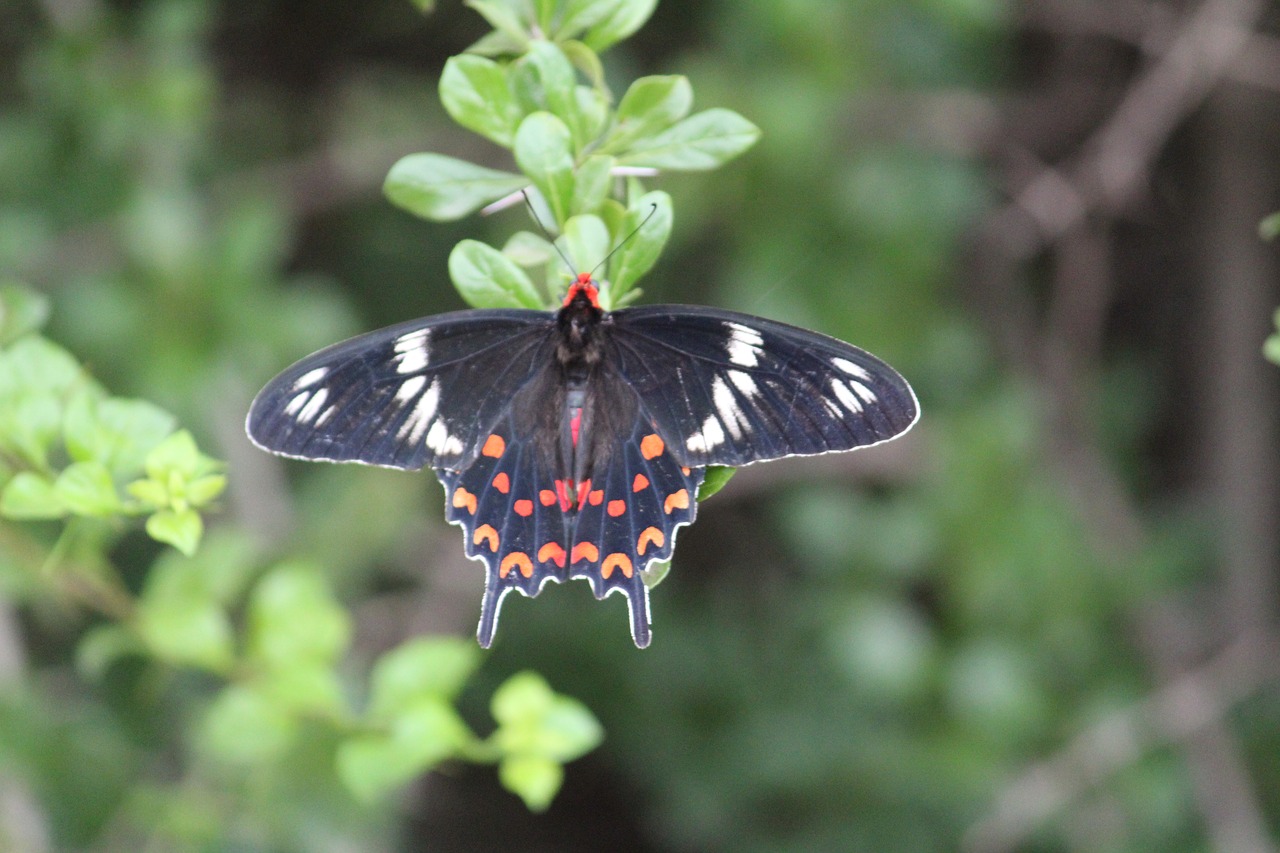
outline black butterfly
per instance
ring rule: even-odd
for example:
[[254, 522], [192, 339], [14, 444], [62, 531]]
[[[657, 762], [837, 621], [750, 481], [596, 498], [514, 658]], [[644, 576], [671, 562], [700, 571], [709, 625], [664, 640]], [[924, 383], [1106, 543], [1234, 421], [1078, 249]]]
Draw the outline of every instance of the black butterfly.
[[905, 433], [918, 417], [918, 403], [908, 383], [893, 368], [862, 350], [818, 333], [748, 315], [702, 307], [659, 305], [603, 311], [594, 279], [584, 272], [571, 286], [560, 311], [468, 310], [403, 323], [348, 340], [303, 359], [272, 380], [254, 400], [247, 421], [248, 434], [262, 449], [311, 460], [352, 461], [404, 469], [434, 468], [445, 488], [448, 521], [463, 527], [467, 555], [485, 562], [487, 575], [478, 635], [481, 646], [491, 645], [503, 597], [513, 589], [534, 597], [547, 581], [586, 577], [598, 599], [618, 589], [628, 597], [633, 640], [642, 648], [651, 638], [648, 594], [641, 572], [653, 561], [670, 559], [678, 528], [695, 520], [697, 494], [707, 465], [736, 466], [793, 455], [819, 454], [874, 445]]

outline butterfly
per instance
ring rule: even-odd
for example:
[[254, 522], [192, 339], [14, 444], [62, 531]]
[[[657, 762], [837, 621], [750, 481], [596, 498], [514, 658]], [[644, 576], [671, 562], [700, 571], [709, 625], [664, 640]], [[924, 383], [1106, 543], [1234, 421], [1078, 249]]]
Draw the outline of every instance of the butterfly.
[[912, 388], [892, 367], [861, 349], [815, 332], [742, 313], [684, 305], [654, 305], [605, 311], [599, 303], [599, 284], [586, 272], [574, 279], [559, 311], [515, 309], [465, 310], [402, 323], [347, 340], [300, 360], [266, 385], [251, 404], [246, 426], [249, 437], [264, 450], [300, 459], [363, 463], [400, 469], [433, 468], [445, 489], [446, 520], [463, 528], [467, 555], [486, 564], [486, 579], [478, 631], [480, 646], [491, 646], [504, 597], [513, 590], [535, 597], [547, 582], [586, 578], [598, 599], [620, 591], [628, 601], [633, 641], [643, 649], [651, 640], [651, 618], [644, 572], [651, 563], [670, 559], [679, 527], [693, 523], [707, 466], [740, 466], [764, 460], [868, 447], [903, 435], [916, 421], [920, 410]]

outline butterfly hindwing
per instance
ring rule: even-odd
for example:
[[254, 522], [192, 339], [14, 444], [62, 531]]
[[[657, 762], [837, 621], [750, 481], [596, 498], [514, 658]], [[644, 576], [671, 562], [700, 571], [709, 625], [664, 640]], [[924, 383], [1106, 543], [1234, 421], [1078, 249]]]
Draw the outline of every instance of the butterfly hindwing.
[[553, 358], [549, 335], [554, 328], [554, 314], [517, 310], [477, 310], [451, 313], [403, 323], [345, 341], [300, 360], [269, 383], [254, 400], [247, 419], [247, 433], [260, 447], [284, 455], [324, 461], [354, 461], [404, 469], [455, 466], [477, 454], [487, 428], [506, 411], [513, 395]]
[[648, 646], [651, 636], [648, 591], [641, 574], [652, 562], [671, 559], [677, 527], [694, 522], [698, 486], [702, 483], [704, 469], [683, 468], [672, 456], [644, 412], [639, 413], [630, 435], [593, 469], [591, 480], [577, 486], [578, 501], [570, 563], [570, 577], [589, 579], [597, 599], [620, 589], [628, 599], [634, 642], [640, 647]]
[[911, 427], [919, 413], [912, 388], [894, 369], [866, 351], [818, 333], [748, 315], [694, 306], [646, 306], [613, 312], [610, 338], [616, 355], [616, 368], [640, 398], [672, 445], [671, 452], [686, 465], [740, 465], [792, 455], [807, 455], [865, 447], [896, 437]]

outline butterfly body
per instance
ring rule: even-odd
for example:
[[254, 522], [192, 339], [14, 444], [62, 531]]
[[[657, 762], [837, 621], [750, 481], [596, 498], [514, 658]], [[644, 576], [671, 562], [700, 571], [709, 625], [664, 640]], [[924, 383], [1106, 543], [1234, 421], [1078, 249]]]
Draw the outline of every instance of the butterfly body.
[[705, 467], [867, 447], [905, 433], [919, 415], [912, 389], [892, 368], [862, 350], [823, 335], [747, 315], [694, 306], [650, 306], [607, 312], [599, 306], [597, 284], [585, 273], [573, 283], [559, 311], [472, 310], [426, 318], [363, 335], [303, 359], [268, 384], [253, 402], [247, 432], [260, 447], [283, 455], [330, 461], [355, 461], [404, 469], [433, 468], [445, 488], [447, 520], [463, 528], [467, 556], [484, 561], [487, 571], [478, 636], [482, 646], [491, 644], [503, 598], [512, 590], [534, 597], [548, 581], [586, 578], [598, 599], [618, 590], [628, 599], [633, 640], [643, 648], [651, 638], [648, 593], [641, 574], [651, 562], [670, 559], [678, 528], [693, 521]]

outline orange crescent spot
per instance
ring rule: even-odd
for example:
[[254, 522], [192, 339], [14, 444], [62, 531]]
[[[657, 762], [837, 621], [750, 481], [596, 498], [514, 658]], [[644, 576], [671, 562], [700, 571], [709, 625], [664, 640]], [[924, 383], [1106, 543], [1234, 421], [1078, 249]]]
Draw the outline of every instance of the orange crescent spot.
[[647, 546], [651, 544], [659, 548], [663, 546], [665, 542], [665, 535], [662, 530], [652, 526], [647, 528], [640, 534], [637, 545], [637, 553], [641, 555], [645, 553]]
[[549, 506], [555, 503], [557, 499], [555, 493], [550, 490], [544, 489], [539, 492], [539, 499], [543, 506]]
[[528, 555], [522, 552], [511, 552], [501, 561], [500, 568], [500, 577], [505, 578], [511, 571], [513, 567], [518, 569], [521, 575], [526, 578], [531, 577], [533, 570], [533, 564]]
[[604, 560], [601, 566], [601, 574], [603, 578], [608, 579], [615, 568], [620, 569], [623, 575], [628, 578], [632, 577], [633, 571], [633, 566], [631, 560], [626, 554], [620, 553], [611, 553]]
[[664, 503], [665, 513], [670, 514], [675, 508], [684, 509], [689, 508], [689, 497], [687, 489], [681, 489], [667, 496]]
[[548, 542], [540, 548], [537, 555], [539, 562], [553, 562], [562, 569], [565, 565], [566, 553], [565, 549], [555, 542]]
[[509, 475], [505, 472], [501, 472], [493, 478], [492, 484], [500, 493], [505, 494], [509, 493], [510, 484]]
[[513, 505], [513, 509], [516, 514], [526, 518], [533, 514], [533, 501], [526, 499], [515, 500]]
[[599, 556], [598, 548], [593, 544], [589, 542], [580, 542], [573, 546], [570, 558], [571, 564], [583, 559], [589, 562], [594, 562], [598, 560]]
[[487, 439], [482, 449], [482, 455], [494, 458], [498, 458], [502, 456], [505, 450], [505, 442], [503, 438], [496, 434], [491, 434]]
[[463, 487], [458, 487], [455, 491], [452, 500], [452, 505], [456, 508], [466, 508], [470, 513], [474, 514], [477, 506], [477, 499], [475, 495], [471, 493]]
[[640, 446], [643, 457], [647, 460], [651, 460], [663, 453], [665, 449], [665, 445], [661, 437], [656, 434], [649, 434], [642, 439]]
[[603, 500], [603, 490], [594, 490], [589, 493], [588, 498], [589, 503], [594, 506], [599, 506]]
[[636, 474], [632, 484], [633, 492], [639, 492], [648, 487], [650, 483], [649, 479], [644, 474]]
[[613, 500], [608, 503], [606, 510], [608, 514], [613, 517], [617, 517], [623, 515], [626, 511], [626, 503], [622, 500]]
[[499, 536], [495, 528], [488, 524], [484, 524], [475, 530], [473, 536], [473, 542], [477, 545], [487, 541], [490, 550], [496, 552], [499, 546]]

